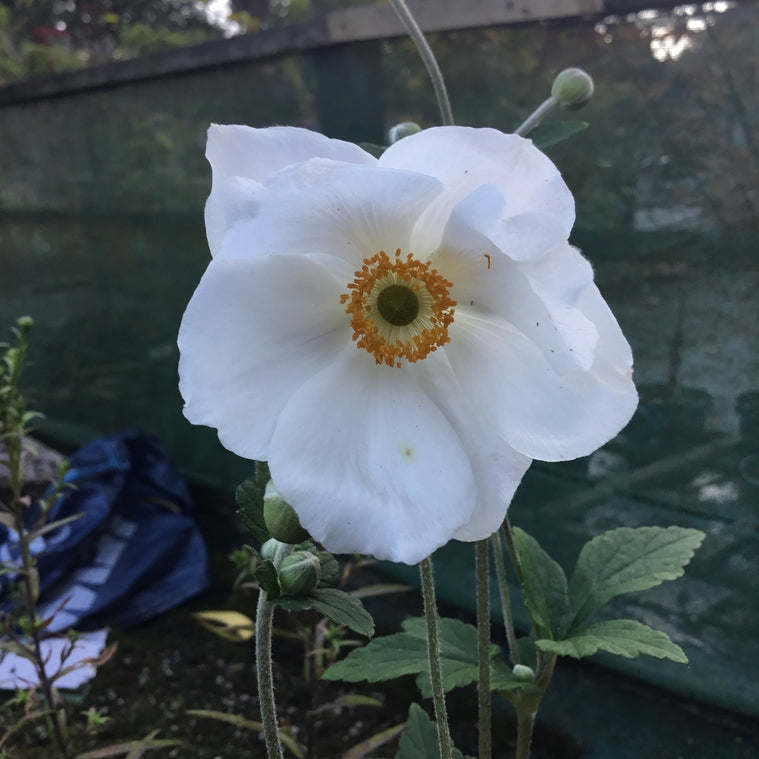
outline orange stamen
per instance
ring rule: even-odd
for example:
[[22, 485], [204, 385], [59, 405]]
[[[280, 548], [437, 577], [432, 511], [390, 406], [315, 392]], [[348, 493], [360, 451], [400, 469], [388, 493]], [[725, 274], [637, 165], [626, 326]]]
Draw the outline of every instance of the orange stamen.
[[[352, 337], [359, 348], [363, 348], [373, 355], [377, 364], [400, 367], [402, 358], [415, 363], [449, 341], [448, 328], [453, 321], [456, 302], [449, 297], [449, 289], [454, 285], [445, 279], [427, 262], [420, 261], [409, 254], [403, 259], [399, 248], [393, 260], [383, 251], [363, 261], [362, 269], [355, 272], [355, 280], [347, 285], [351, 292], [340, 295], [340, 302], [346, 305], [346, 313], [351, 317]], [[396, 326], [383, 319], [377, 308], [377, 298], [384, 288], [392, 285], [406, 286], [414, 292], [419, 300], [419, 314], [411, 323], [403, 326]]]

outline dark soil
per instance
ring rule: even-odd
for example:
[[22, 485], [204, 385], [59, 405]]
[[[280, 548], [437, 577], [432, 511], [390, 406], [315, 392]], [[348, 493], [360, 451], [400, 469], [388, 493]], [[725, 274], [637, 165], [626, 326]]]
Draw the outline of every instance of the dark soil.
[[[143, 738], [157, 730], [156, 738], [182, 740], [182, 746], [148, 752], [146, 756], [199, 759], [265, 759], [264, 743], [257, 732], [230, 724], [189, 714], [188, 710], [215, 710], [257, 721], [260, 717], [256, 687], [253, 643], [229, 642], [201, 627], [192, 616], [194, 611], [232, 608], [254, 617], [255, 593], [232, 592], [235, 570], [226, 557], [231, 545], [246, 542], [242, 532], [235, 539], [214, 528], [207, 531], [212, 588], [196, 598], [141, 627], [112, 631], [108, 642], [118, 642], [118, 653], [80, 691], [65, 696], [72, 744], [78, 753], [125, 741]], [[339, 759], [355, 744], [389, 727], [405, 721], [411, 701], [419, 701], [432, 714], [431, 703], [422, 701], [412, 677], [388, 684], [344, 684], [318, 680], [307, 682], [303, 645], [279, 635], [274, 643], [276, 689], [281, 723], [309, 748], [307, 759]], [[448, 694], [454, 741], [465, 754], [477, 754], [476, 695], [473, 685]], [[57, 755], [45, 734], [43, 720], [19, 733], [7, 759], [50, 759]], [[397, 631], [397, 620], [422, 611], [416, 592], [408, 592], [387, 614], [388, 603], [372, 608], [380, 633]], [[539, 728], [533, 759], [577, 759], [580, 748], [564, 737]], [[494, 722], [494, 757], [513, 756], [514, 723], [504, 701]], [[384, 706], [330, 709], [313, 716], [310, 711], [348, 693], [361, 693], [381, 700]], [[99, 728], [88, 728], [84, 713], [93, 707], [108, 720]], [[394, 757], [398, 740], [368, 754], [375, 759]], [[274, 627], [296, 630], [289, 615], [278, 610]], [[362, 577], [361, 582], [382, 580], [369, 574]], [[302, 614], [300, 630], [310, 623]], [[7, 711], [2, 711], [0, 719], [8, 720]]]

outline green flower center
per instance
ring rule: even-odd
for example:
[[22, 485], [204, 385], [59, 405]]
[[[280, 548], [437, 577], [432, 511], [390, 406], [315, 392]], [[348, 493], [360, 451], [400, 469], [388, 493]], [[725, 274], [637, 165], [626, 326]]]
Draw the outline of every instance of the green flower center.
[[377, 310], [384, 320], [394, 326], [407, 326], [415, 320], [419, 312], [419, 300], [416, 294], [410, 287], [400, 284], [392, 284], [385, 287], [378, 295], [376, 303]]

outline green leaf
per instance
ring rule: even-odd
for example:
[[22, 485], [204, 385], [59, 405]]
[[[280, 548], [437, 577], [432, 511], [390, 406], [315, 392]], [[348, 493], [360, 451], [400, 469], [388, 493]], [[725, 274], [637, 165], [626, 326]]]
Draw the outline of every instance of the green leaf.
[[666, 633], [651, 628], [637, 621], [628, 619], [614, 619], [600, 622], [590, 626], [570, 637], [560, 641], [543, 639], [535, 642], [539, 649], [561, 655], [579, 658], [592, 655], [599, 651], [604, 651], [627, 658], [634, 658], [643, 654], [687, 664], [688, 660], [682, 649], [672, 641]]
[[244, 527], [259, 541], [263, 544], [271, 537], [265, 523], [263, 513], [263, 490], [255, 477], [246, 480], [238, 486], [235, 492], [235, 500], [238, 508], [237, 513]]
[[255, 570], [254, 576], [259, 585], [259, 587], [267, 593], [268, 600], [272, 602], [276, 601], [280, 595], [280, 591], [277, 571], [272, 562], [267, 560], [262, 562]]
[[292, 612], [313, 609], [336, 623], [347, 627], [357, 633], [372, 638], [374, 631], [374, 622], [371, 616], [365, 609], [359, 599], [349, 593], [333, 588], [317, 588], [308, 595], [297, 597], [280, 597], [272, 601], [278, 606]]
[[[409, 709], [409, 714], [405, 729], [399, 743], [399, 749], [395, 759], [440, 759], [440, 751], [436, 726], [423, 709], [416, 703], [412, 703]], [[452, 753], [453, 759], [465, 759], [464, 755], [454, 747]]]
[[[326, 679], [353, 682], [378, 682], [395, 679], [410, 674], [417, 674], [417, 684], [424, 698], [431, 695], [426, 637], [426, 623], [424, 618], [416, 618], [403, 621], [403, 632], [377, 638], [364, 647], [353, 651], [344, 659], [328, 668], [324, 675]], [[477, 629], [458, 620], [444, 618], [439, 620], [439, 632], [443, 686], [446, 692], [454, 688], [466, 685], [478, 679], [477, 645]], [[491, 644], [491, 658], [499, 653], [499, 647]]]
[[587, 128], [588, 123], [580, 120], [572, 120], [570, 121], [559, 121], [542, 124], [536, 127], [528, 133], [527, 137], [532, 140], [536, 147], [543, 149], [563, 141]]
[[665, 528], [661, 527], [620, 528], [609, 531], [593, 539], [583, 547], [570, 582], [572, 621], [569, 630], [570, 634], [580, 629], [584, 622], [615, 596], [655, 587], [664, 581], [676, 579], [683, 574], [683, 569], [705, 537], [704, 533], [698, 530], [673, 526]]
[[533, 623], [551, 638], [558, 637], [569, 613], [570, 604], [566, 577], [562, 568], [543, 550], [535, 539], [519, 528], [514, 528], [514, 537], [524, 576], [523, 590], [526, 609]]
[[406, 728], [406, 722], [393, 726], [375, 734], [355, 745], [342, 756], [342, 759], [363, 759], [378, 748], [396, 738]]

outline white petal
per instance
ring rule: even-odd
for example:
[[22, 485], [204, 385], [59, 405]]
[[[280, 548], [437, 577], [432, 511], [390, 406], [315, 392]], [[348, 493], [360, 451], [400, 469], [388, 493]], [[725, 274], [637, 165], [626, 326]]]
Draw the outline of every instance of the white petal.
[[572, 459], [589, 454], [617, 434], [629, 420], [637, 404], [637, 395], [632, 381], [630, 350], [612, 316], [593, 284], [581, 298], [581, 307], [591, 321], [596, 321], [600, 337], [592, 367], [589, 371], [576, 370], [560, 374], [552, 367], [537, 344], [507, 322], [493, 318], [480, 319], [472, 312], [458, 311], [450, 332], [451, 340], [445, 349], [460, 383], [469, 397], [510, 446], [528, 457], [548, 461]]
[[492, 129], [477, 129], [465, 127], [438, 127], [425, 130], [400, 140], [385, 151], [380, 160], [380, 165], [419, 171], [439, 178], [445, 186], [445, 191], [425, 216], [419, 230], [421, 244], [437, 246], [454, 206], [480, 186], [489, 184], [496, 185], [502, 192], [506, 201], [505, 215], [514, 216], [525, 213], [545, 213], [554, 217], [567, 238], [574, 222], [574, 199], [553, 163], [527, 139]]
[[218, 257], [212, 260], [190, 301], [183, 317], [178, 339], [180, 354], [180, 391], [185, 401], [184, 414], [191, 422], [216, 428], [225, 447], [243, 457], [260, 460], [268, 458], [270, 441], [279, 413], [301, 384], [326, 366], [341, 348], [350, 342], [351, 331], [339, 299], [342, 286], [324, 266], [304, 258], [284, 257], [240, 260]]
[[318, 133], [293, 127], [272, 127], [260, 129], [237, 125], [214, 125], [209, 128], [206, 155], [212, 169], [212, 189], [206, 204], [205, 217], [209, 245], [212, 255], [217, 254], [226, 230], [251, 207], [255, 194], [261, 183], [277, 172], [291, 165], [316, 157], [321, 157], [344, 162], [367, 165], [377, 164], [375, 158], [351, 143], [328, 138]]
[[444, 233], [441, 248], [453, 251], [459, 255], [478, 256], [482, 262], [482, 249], [489, 242], [510, 259], [516, 261], [535, 260], [557, 245], [566, 242], [568, 232], [560, 219], [542, 211], [537, 211], [512, 214], [502, 191], [494, 185], [482, 185], [454, 207]]
[[350, 346], [337, 360], [301, 388], [282, 413], [273, 438], [269, 466], [279, 492], [296, 510], [304, 527], [331, 552], [342, 553], [358, 552], [413, 565], [449, 540], [469, 520], [473, 507], [474, 481], [469, 461], [454, 430], [437, 407], [419, 387], [408, 367], [399, 369], [376, 365], [371, 355]]
[[419, 365], [425, 375], [424, 386], [454, 427], [468, 455], [473, 470], [476, 488], [472, 496], [475, 501], [475, 508], [467, 523], [456, 532], [455, 539], [465, 541], [474, 541], [487, 538], [500, 527], [516, 490], [531, 463], [531, 459], [517, 452], [495, 433], [490, 423], [471, 402], [453, 373], [444, 350], [435, 352]]
[[383, 250], [391, 255], [398, 249], [408, 252], [411, 233], [421, 212], [442, 189], [439, 181], [430, 177], [403, 171], [351, 166], [316, 159], [280, 175], [261, 192], [255, 215], [237, 222], [224, 239], [222, 255], [236, 257], [265, 254], [312, 254], [338, 256], [350, 263], [352, 273], [364, 260]]
[[288, 166], [318, 157], [356, 164], [373, 165], [377, 160], [354, 144], [326, 137], [316, 132], [295, 127], [281, 126], [260, 129], [239, 125], [224, 125], [212, 124], [208, 131], [206, 157], [212, 168], [214, 181], [231, 176], [241, 176], [263, 182], [275, 173]]

